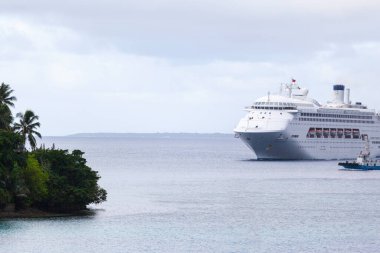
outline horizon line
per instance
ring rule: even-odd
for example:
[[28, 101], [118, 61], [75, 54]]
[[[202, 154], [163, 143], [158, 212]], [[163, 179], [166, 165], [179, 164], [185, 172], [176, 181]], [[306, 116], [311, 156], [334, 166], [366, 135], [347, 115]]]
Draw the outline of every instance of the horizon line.
[[143, 134], [150, 135], [160, 135], [164, 134], [177, 135], [231, 135], [235, 134], [233, 132], [229, 133], [217, 132], [170, 132], [82, 132], [80, 133], [69, 134], [61, 135], [48, 135], [42, 136], [42, 138], [47, 137], [85, 137], [86, 134], [87, 136], [94, 135], [145, 135]]

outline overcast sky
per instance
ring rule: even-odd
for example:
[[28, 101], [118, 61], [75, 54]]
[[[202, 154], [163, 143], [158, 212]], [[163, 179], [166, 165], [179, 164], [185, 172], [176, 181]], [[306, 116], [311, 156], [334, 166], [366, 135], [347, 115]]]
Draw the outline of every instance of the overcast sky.
[[43, 135], [63, 135], [82, 132], [212, 132], [231, 133], [238, 120], [245, 114], [241, 109], [269, 91], [276, 92], [281, 82], [287, 82], [293, 77], [304, 87], [310, 90], [309, 95], [324, 103], [330, 98], [332, 83], [342, 83], [351, 88], [352, 100], [360, 100], [372, 107], [380, 109], [380, 14], [380, 2], [376, 0], [281, 0], [221, 0], [194, 0], [190, 1], [170, 0], [135, 1], [125, 0], [68, 0], [62, 1], [40, 0], [0, 0], [0, 81], [11, 84], [18, 99], [15, 112], [33, 109], [40, 117]]

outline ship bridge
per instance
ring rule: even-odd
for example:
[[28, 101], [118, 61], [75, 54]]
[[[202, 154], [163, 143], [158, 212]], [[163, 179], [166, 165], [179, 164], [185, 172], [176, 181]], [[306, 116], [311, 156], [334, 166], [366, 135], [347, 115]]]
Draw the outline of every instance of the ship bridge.
[[318, 103], [315, 101], [311, 99], [305, 98], [301, 99], [291, 98], [279, 95], [270, 95], [263, 97], [256, 100], [252, 106], [247, 109], [276, 110], [297, 110], [297, 108], [302, 107], [311, 108], [318, 107]]

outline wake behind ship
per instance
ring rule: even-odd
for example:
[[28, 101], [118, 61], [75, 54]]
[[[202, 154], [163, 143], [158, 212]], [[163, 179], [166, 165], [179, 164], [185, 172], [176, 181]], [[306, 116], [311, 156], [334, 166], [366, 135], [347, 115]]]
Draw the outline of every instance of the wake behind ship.
[[322, 105], [315, 100], [308, 97], [308, 90], [300, 88], [293, 79], [291, 84], [282, 86], [278, 95], [270, 95], [260, 98], [251, 106], [246, 108], [248, 112], [245, 117], [241, 119], [234, 131], [239, 138], [253, 151], [259, 160], [331, 160], [352, 159], [356, 157], [364, 147], [366, 137], [370, 140], [372, 157], [380, 157], [380, 116], [373, 110], [369, 109], [360, 102], [350, 103], [350, 90], [339, 84], [333, 86], [333, 100]]

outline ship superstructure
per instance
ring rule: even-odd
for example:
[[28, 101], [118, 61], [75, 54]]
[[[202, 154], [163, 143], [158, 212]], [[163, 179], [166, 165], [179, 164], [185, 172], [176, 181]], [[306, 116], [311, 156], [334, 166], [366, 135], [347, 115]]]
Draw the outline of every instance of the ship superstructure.
[[359, 102], [353, 104], [350, 100], [350, 90], [339, 84], [333, 86], [333, 100], [322, 105], [315, 100], [308, 97], [308, 90], [300, 88], [293, 79], [291, 84], [282, 86], [278, 95], [268, 95], [256, 100], [252, 106], [246, 108], [247, 113], [234, 130], [236, 134], [255, 154], [257, 159], [282, 160], [293, 160], [314, 159], [318, 160], [349, 159], [355, 158], [363, 148], [364, 142], [363, 136], [368, 136], [370, 143], [373, 157], [380, 156], [380, 115]]

